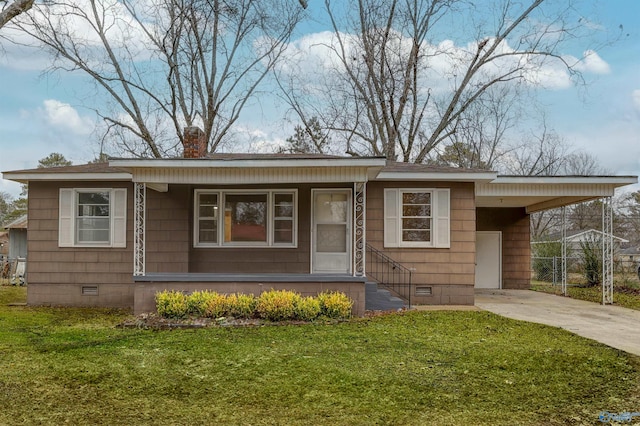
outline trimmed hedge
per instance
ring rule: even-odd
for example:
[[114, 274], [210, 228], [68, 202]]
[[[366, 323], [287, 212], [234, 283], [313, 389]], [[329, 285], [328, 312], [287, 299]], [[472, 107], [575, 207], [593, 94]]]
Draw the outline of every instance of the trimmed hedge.
[[157, 293], [155, 297], [157, 311], [160, 316], [168, 318], [183, 318], [187, 316], [214, 318], [229, 316], [236, 318], [260, 318], [271, 321], [299, 320], [306, 321], [312, 321], [319, 318], [340, 319], [346, 319], [350, 317], [353, 303], [343, 292], [324, 292], [315, 297], [303, 297], [297, 292], [282, 290], [271, 290], [263, 293], [258, 297], [248, 294], [222, 294], [208, 290], [192, 292], [189, 296], [181, 292], [165, 290]]

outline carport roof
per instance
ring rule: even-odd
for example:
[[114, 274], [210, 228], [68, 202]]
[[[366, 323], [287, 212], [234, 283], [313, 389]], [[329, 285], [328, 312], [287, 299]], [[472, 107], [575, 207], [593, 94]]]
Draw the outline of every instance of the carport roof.
[[638, 183], [638, 176], [510, 176], [502, 175], [487, 183], [477, 183], [476, 188], [476, 207], [499, 207], [503, 208], [516, 207], [525, 207], [528, 214], [536, 212], [592, 200], [603, 197], [613, 196], [616, 188]]

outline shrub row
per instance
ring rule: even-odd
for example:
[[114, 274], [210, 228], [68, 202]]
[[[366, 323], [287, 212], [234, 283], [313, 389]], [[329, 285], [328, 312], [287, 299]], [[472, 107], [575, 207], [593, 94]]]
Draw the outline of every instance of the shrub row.
[[272, 321], [295, 320], [311, 321], [318, 318], [323, 317], [334, 319], [345, 319], [351, 316], [352, 301], [342, 292], [324, 292], [315, 297], [305, 297], [296, 292], [283, 290], [272, 290], [262, 293], [259, 297], [249, 294], [222, 294], [208, 290], [192, 292], [188, 295], [178, 291], [167, 291], [157, 292], [155, 298], [157, 311], [160, 316], [168, 318], [183, 318], [189, 316], [193, 316], [209, 318], [217, 318], [229, 316], [236, 318], [260, 318]]

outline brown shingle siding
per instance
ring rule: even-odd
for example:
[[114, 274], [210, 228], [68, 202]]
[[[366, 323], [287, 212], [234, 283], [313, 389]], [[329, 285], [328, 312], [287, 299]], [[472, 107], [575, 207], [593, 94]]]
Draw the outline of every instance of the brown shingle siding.
[[[413, 284], [417, 286], [425, 285], [432, 286], [432, 296], [417, 297], [413, 298], [413, 303], [437, 304], [462, 303], [473, 304], [473, 287], [475, 279], [475, 230], [476, 226], [474, 192], [473, 183], [441, 182], [369, 182], [367, 188], [367, 243], [381, 250], [391, 258], [414, 270], [413, 275]], [[450, 248], [384, 248], [384, 222], [383, 214], [384, 188], [450, 188], [450, 230], [451, 241]], [[461, 295], [454, 290], [457, 286], [466, 288]]]
[[117, 306], [124, 306], [121, 302], [114, 302], [114, 298], [106, 298], [101, 291], [95, 302], [90, 304], [80, 298], [82, 285], [118, 286], [132, 284], [133, 259], [131, 238], [132, 232], [128, 233], [127, 249], [101, 248], [58, 248], [58, 200], [60, 187], [75, 188], [111, 188], [124, 187], [128, 188], [128, 199], [127, 228], [132, 230], [133, 212], [133, 193], [131, 184], [119, 182], [66, 182], [62, 184], [53, 182], [40, 182], [36, 181], [29, 184], [29, 209], [28, 258], [27, 266], [29, 287], [28, 302], [32, 304], [43, 304]]

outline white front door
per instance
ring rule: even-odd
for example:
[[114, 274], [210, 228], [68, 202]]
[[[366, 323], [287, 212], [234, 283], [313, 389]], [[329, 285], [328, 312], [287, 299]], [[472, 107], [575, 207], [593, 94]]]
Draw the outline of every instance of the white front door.
[[321, 190], [312, 190], [312, 273], [351, 273], [351, 190]]
[[501, 231], [484, 231], [476, 233], [476, 256], [475, 279], [475, 288], [496, 289], [501, 289]]

